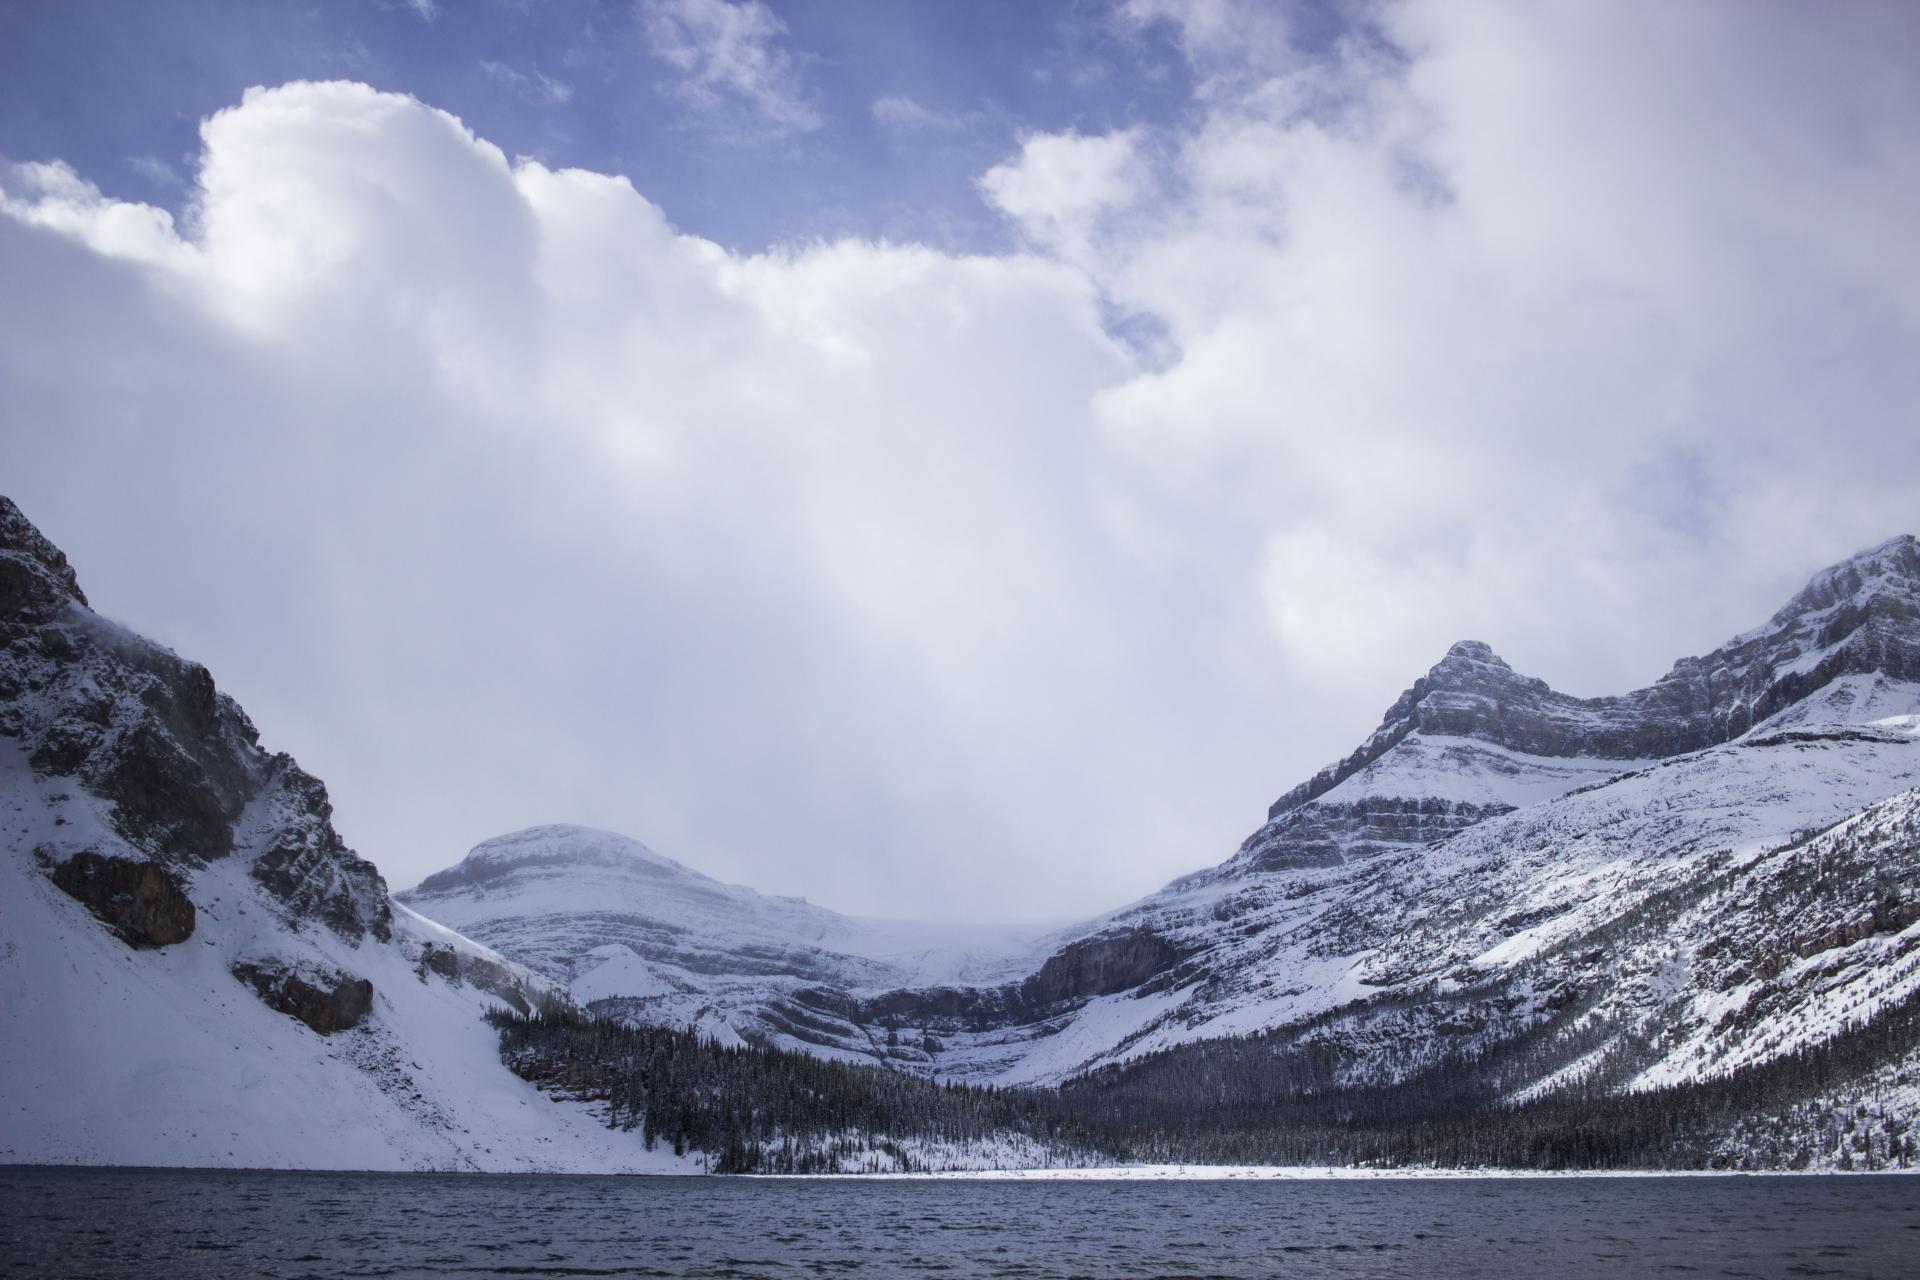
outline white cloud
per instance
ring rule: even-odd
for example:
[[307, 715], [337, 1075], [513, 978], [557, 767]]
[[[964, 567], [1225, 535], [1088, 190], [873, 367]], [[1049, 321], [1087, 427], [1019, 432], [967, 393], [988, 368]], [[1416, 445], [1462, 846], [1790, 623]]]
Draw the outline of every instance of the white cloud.
[[[1863, 8], [1834, 26], [1790, 14], [1759, 24], [1712, 5], [1659, 11], [1642, 25], [1611, 11], [1455, 3], [1384, 8], [1374, 36], [1351, 35], [1321, 59], [1281, 56], [1227, 5], [1180, 6], [1182, 39], [1206, 79], [1207, 111], [1156, 141], [1166, 156], [1149, 190], [1075, 173], [1081, 137], [1035, 138], [987, 190], [1039, 242], [1086, 266], [1113, 307], [1165, 320], [1179, 360], [1098, 396], [1097, 417], [1113, 442], [1155, 473], [1184, 515], [1165, 530], [1196, 562], [1257, 543], [1260, 583], [1286, 654], [1301, 678], [1361, 688], [1385, 665], [1399, 682], [1452, 639], [1475, 634], [1589, 693], [1652, 678], [1680, 647], [1702, 649], [1738, 624], [1806, 567], [1912, 525], [1920, 438], [1905, 350], [1919, 336], [1914, 241], [1894, 229], [1920, 213], [1920, 98], [1901, 70], [1920, 43], [1911, 16]], [[1653, 482], [1684, 465], [1686, 483]], [[1135, 4], [1141, 22], [1169, 15]]]
[[194, 249], [177, 238], [172, 215], [158, 207], [106, 200], [99, 189], [62, 162], [27, 162], [10, 166], [6, 183], [0, 183], [0, 212], [29, 225], [44, 227], [78, 239], [108, 257], [156, 265], [185, 265], [195, 257]]
[[960, 116], [931, 108], [906, 94], [889, 94], [874, 100], [870, 109], [876, 125], [888, 132], [903, 135], [956, 132], [966, 127], [967, 121]]
[[803, 82], [799, 61], [780, 43], [787, 27], [770, 9], [755, 0], [641, 0], [640, 13], [644, 32], [653, 54], [680, 73], [671, 86], [672, 93], [708, 127], [726, 136], [776, 138], [818, 129], [824, 122]]
[[1018, 157], [991, 169], [980, 180], [980, 188], [988, 201], [1014, 221], [1032, 242], [1065, 260], [1088, 266], [1098, 238], [1105, 235], [1113, 218], [1127, 210], [1141, 195], [1147, 179], [1138, 130], [1124, 130], [1101, 136], [1082, 136], [1076, 133], [1034, 135], [1025, 140]]
[[[447, 114], [355, 84], [260, 91], [209, 121], [191, 217], [109, 200], [64, 165], [14, 169], [0, 213], [0, 409], [9, 489], [74, 556], [93, 599], [209, 663], [267, 730], [333, 784], [344, 830], [402, 881], [515, 824], [570, 818], [628, 830], [717, 874], [859, 910], [955, 915], [1090, 911], [1226, 854], [1275, 794], [1357, 742], [1391, 698], [1456, 640], [1473, 637], [1576, 693], [1618, 691], [1764, 617], [1813, 567], [1920, 521], [1920, 263], [1915, 20], [1902, 9], [1572, 8], [1461, 3], [1380, 11], [1381, 30], [1306, 58], [1184, 33], [1205, 97], [1179, 127], [1032, 137], [981, 188], [1021, 229], [1024, 251], [996, 258], [850, 241], [746, 257], [684, 233], [623, 178], [512, 162]], [[1145, 316], [1168, 334], [1170, 358], [1143, 368], [1101, 326], [1110, 315]]]
[[[0, 314], [0, 420], [8, 422], [8, 489], [71, 550], [101, 604], [207, 661], [267, 729], [333, 785], [343, 829], [402, 882], [458, 856], [466, 844], [506, 827], [566, 817], [634, 831], [714, 872], [856, 908], [975, 913], [1006, 909], [999, 884], [1018, 871], [1042, 913], [1078, 896], [1079, 872], [1038, 852], [1088, 828], [1111, 780], [1071, 748], [1080, 724], [1122, 739], [1112, 688], [1142, 680], [1124, 606], [1137, 589], [1124, 566], [1101, 566], [1070, 478], [1091, 472], [1088, 397], [1129, 371], [1079, 273], [1037, 258], [955, 258], [921, 248], [847, 243], [745, 258], [679, 232], [623, 179], [508, 160], [444, 113], [354, 84], [300, 84], [257, 93], [206, 122], [195, 234], [182, 238], [159, 211], [106, 200], [65, 168], [28, 172], [0, 216], [0, 262], [34, 305]], [[1108, 833], [1121, 844], [1179, 828], [1185, 795]]]
[[176, 188], [182, 185], [182, 180], [173, 166], [160, 157], [149, 154], [129, 157], [127, 163], [131, 170], [154, 185], [166, 188]]
[[541, 105], [559, 106], [572, 101], [574, 91], [569, 84], [545, 75], [536, 67], [524, 72], [505, 64], [491, 60], [483, 60], [479, 65], [485, 76], [526, 100]]

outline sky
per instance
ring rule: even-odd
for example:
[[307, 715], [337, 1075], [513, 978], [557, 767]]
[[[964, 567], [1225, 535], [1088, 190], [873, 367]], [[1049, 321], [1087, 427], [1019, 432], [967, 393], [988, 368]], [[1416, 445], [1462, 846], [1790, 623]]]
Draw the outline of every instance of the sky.
[[1518, 669], [1583, 697], [1635, 688], [1761, 621], [1819, 567], [1920, 523], [1920, 11], [1902, 3], [1062, 3], [432, 0], [111, 4], [22, 0], [0, 8], [0, 485], [73, 559], [96, 608], [206, 663], [264, 731], [330, 785], [340, 832], [401, 888], [497, 833], [560, 820], [619, 830], [714, 876], [860, 913], [935, 919], [1066, 920], [1111, 908], [1231, 854], [1277, 794], [1353, 748], [1454, 640], [1483, 639]]

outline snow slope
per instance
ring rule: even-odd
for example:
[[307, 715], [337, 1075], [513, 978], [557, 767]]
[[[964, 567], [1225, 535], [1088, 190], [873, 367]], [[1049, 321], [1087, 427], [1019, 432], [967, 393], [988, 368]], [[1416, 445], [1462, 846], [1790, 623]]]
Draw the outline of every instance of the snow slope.
[[[395, 913], [392, 941], [351, 944], [326, 928], [285, 929], [275, 904], [234, 858], [212, 863], [192, 879], [198, 920], [192, 939], [167, 949], [131, 950], [42, 874], [30, 851], [54, 842], [106, 849], [119, 843], [97, 802], [60, 781], [36, 779], [18, 749], [0, 750], [0, 817], [6, 821], [0, 880], [0, 1162], [268, 1168], [676, 1171], [689, 1167], [669, 1152], [647, 1152], [633, 1135], [609, 1132], [584, 1106], [551, 1102], [500, 1064], [496, 1035], [480, 1016], [500, 1000], [472, 985], [456, 985], [419, 967], [427, 943], [485, 958], [492, 954], [403, 909]], [[365, 1026], [325, 1037], [263, 1003], [229, 971], [236, 961], [267, 954], [347, 970], [374, 982], [375, 1010]]]
[[[503, 1066], [486, 1010], [539, 998], [545, 984], [489, 950], [391, 903], [376, 871], [338, 841], [323, 787], [287, 758], [262, 752], [252, 725], [203, 669], [91, 613], [64, 558], [0, 497], [0, 1162], [355, 1169], [678, 1171], [689, 1164], [604, 1128], [586, 1106], [551, 1102]], [[371, 1007], [328, 1035], [269, 1004], [242, 975], [248, 966], [351, 994], [370, 981]], [[95, 901], [110, 916], [151, 893], [162, 910], [111, 925], [55, 880], [87, 862], [147, 877], [142, 888]]]

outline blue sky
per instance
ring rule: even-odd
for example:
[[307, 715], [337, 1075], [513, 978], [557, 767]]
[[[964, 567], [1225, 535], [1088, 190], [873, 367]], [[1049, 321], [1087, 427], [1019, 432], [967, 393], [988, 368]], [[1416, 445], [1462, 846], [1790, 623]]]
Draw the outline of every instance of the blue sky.
[[795, 3], [713, 0], [101, 4], [0, 5], [0, 486], [71, 555], [94, 602], [210, 667], [266, 734], [331, 785], [343, 834], [404, 886], [505, 830], [565, 820], [623, 831], [714, 875], [868, 914], [1058, 920], [1098, 912], [1229, 855], [1279, 793], [1355, 748], [1397, 696], [1460, 639], [1483, 639], [1518, 669], [1581, 696], [1636, 688], [1764, 618], [1821, 566], [1920, 525], [1920, 9], [1908, 3], [1116, 0], [1112, 3]]
[[764, 106], [723, 86], [704, 109], [675, 92], [688, 76], [665, 58], [645, 7], [626, 0], [442, 0], [422, 10], [400, 0], [149, 0], [11, 4], [0, 11], [0, 154], [17, 161], [65, 157], [110, 194], [178, 207], [199, 149], [198, 122], [254, 85], [344, 77], [412, 95], [450, 111], [511, 154], [631, 176], [687, 229], [737, 248], [844, 235], [923, 240], [960, 249], [1005, 248], [1010, 231], [978, 198], [973, 180], [1030, 132], [1098, 132], [1175, 119], [1189, 102], [1192, 77], [1168, 26], [1125, 27], [1103, 3], [1028, 4], [1010, 0], [807, 0], [766, 6], [778, 25], [756, 41], [777, 60], [771, 89], [804, 111], [802, 121], [770, 117]]

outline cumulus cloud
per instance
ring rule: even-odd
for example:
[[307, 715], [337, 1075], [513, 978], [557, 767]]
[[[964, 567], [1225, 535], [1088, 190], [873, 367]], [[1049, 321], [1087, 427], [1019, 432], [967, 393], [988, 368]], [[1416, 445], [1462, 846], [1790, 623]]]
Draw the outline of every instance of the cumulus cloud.
[[[44, 165], [17, 174], [0, 221], [0, 262], [32, 304], [0, 318], [0, 411], [8, 424], [9, 487], [83, 565], [96, 599], [209, 663], [281, 744], [334, 783], [343, 829], [403, 883], [498, 830], [539, 820], [576, 819], [632, 831], [719, 873], [861, 909], [1004, 911], [1006, 878], [1101, 807], [1109, 781], [1073, 750], [1080, 726], [1103, 723], [1116, 740], [1129, 713], [1111, 689], [1142, 680], [1125, 608], [1143, 589], [1119, 566], [1099, 567], [1074, 486], [1097, 468], [1085, 412], [1090, 393], [1128, 373], [1083, 275], [1042, 258], [955, 258], [917, 247], [846, 243], [744, 258], [680, 232], [623, 178], [510, 161], [447, 114], [354, 84], [299, 84], [258, 92], [209, 120], [190, 236], [159, 210], [107, 200], [68, 169]], [[1067, 860], [1027, 870], [1032, 912], [1060, 911], [1078, 874]], [[1181, 796], [1128, 830], [1177, 829]]]
[[702, 123], [720, 134], [746, 138], [776, 138], [818, 129], [824, 122], [804, 84], [798, 59], [781, 44], [786, 24], [758, 0], [643, 0], [640, 11], [643, 29], [653, 54], [680, 74], [670, 85], [671, 93]]
[[[1314, 59], [1280, 53], [1229, 5], [1165, 6], [1129, 5], [1135, 22], [1171, 22], [1205, 79], [1207, 108], [1190, 128], [1167, 131], [1153, 188], [1083, 176], [1088, 155], [1137, 153], [1140, 136], [1033, 138], [985, 187], [1031, 238], [1084, 265], [1114, 306], [1165, 320], [1179, 360], [1098, 395], [1095, 416], [1111, 441], [1157, 474], [1184, 518], [1164, 530], [1201, 562], [1250, 545], [1284, 656], [1304, 679], [1361, 685], [1462, 635], [1480, 634], [1589, 693], [1652, 677], [1676, 647], [1702, 648], [1757, 604], [1751, 574], [1774, 572], [1781, 590], [1816, 545], [1825, 559], [1908, 526], [1920, 453], [1909, 369], [1894, 354], [1915, 339], [1913, 242], [1894, 228], [1920, 212], [1913, 82], [1899, 71], [1920, 44], [1910, 14], [1862, 7], [1834, 25], [1786, 13], [1756, 24], [1709, 5], [1657, 13], [1644, 25], [1604, 12], [1470, 4], [1391, 7]], [[1601, 600], [1631, 611], [1604, 626], [1568, 627]]]
[[[981, 182], [1024, 246], [1000, 257], [847, 240], [744, 256], [683, 232], [625, 178], [513, 161], [444, 112], [355, 84], [268, 89], [211, 118], [187, 216], [110, 199], [62, 164], [20, 166], [0, 184], [0, 410], [9, 489], [75, 557], [93, 599], [210, 664], [267, 730], [333, 784], [344, 830], [401, 882], [507, 827], [565, 818], [625, 829], [716, 874], [858, 910], [965, 916], [1088, 912], [1224, 855], [1282, 789], [1353, 745], [1397, 692], [1459, 638], [1484, 638], [1521, 667], [1584, 694], [1625, 688], [1761, 619], [1814, 567], [1920, 521], [1920, 244], [1915, 21], [1905, 9], [1563, 8], [1458, 3], [1367, 11], [1372, 26], [1304, 51], [1294, 30], [1235, 49], [1197, 25], [1178, 29], [1203, 96], [1179, 125], [1031, 137]], [[1167, 335], [1166, 358], [1144, 366], [1108, 329], [1115, 316], [1144, 316]], [[1214, 9], [1132, 6], [1132, 23], [1196, 22]]]

